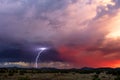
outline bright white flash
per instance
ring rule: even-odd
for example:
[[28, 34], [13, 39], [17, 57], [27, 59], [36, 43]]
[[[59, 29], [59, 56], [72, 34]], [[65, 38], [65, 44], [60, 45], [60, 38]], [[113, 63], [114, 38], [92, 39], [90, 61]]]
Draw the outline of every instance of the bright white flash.
[[38, 68], [38, 60], [42, 52], [48, 48], [37, 48], [38, 52], [39, 51], [37, 56], [35, 60], [35, 67]]
[[38, 50], [46, 50], [48, 48], [38, 48]]

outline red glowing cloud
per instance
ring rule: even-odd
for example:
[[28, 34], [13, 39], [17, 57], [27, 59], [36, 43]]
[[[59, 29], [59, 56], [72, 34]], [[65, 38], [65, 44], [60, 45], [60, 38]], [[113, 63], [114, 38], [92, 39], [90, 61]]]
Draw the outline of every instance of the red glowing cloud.
[[119, 59], [115, 57], [119, 55], [120, 54], [116, 54], [116, 56], [111, 54], [103, 53], [101, 52], [103, 51], [97, 50], [91, 51], [87, 51], [87, 48], [83, 48], [79, 47], [77, 48], [67, 47], [61, 47], [59, 50], [61, 58], [65, 61], [73, 64], [74, 65], [78, 67], [87, 67], [85, 66], [92, 67], [116, 67], [120, 66], [118, 64], [120, 60], [120, 59]]

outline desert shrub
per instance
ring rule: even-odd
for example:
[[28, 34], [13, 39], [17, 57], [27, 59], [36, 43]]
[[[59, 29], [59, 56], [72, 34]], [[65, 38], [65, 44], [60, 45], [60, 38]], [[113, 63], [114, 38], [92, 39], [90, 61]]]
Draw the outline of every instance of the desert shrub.
[[99, 75], [101, 72], [102, 71], [95, 71], [97, 72], [95, 73]]
[[72, 76], [73, 75], [77, 74], [75, 72], [71, 72]]
[[13, 76], [15, 74], [13, 73], [8, 73], [8, 76]]
[[116, 80], [120, 80], [120, 76], [118, 76], [114, 79]]
[[6, 74], [2, 76], [6, 77], [4, 78], [7, 78], [9, 76]]
[[18, 80], [30, 80], [30, 78], [28, 77], [19, 77]]
[[2, 69], [1, 68], [0, 73], [6, 73], [6, 70]]
[[120, 71], [118, 70], [110, 70], [105, 73], [107, 74], [118, 75], [120, 75]]
[[76, 80], [74, 78], [70, 77], [58, 77], [56, 78], [51, 79], [53, 80]]
[[98, 76], [97, 74], [93, 76], [93, 80], [100, 80], [99, 75]]
[[95, 78], [92, 80], [100, 80], [100, 78]]
[[25, 72], [21, 71], [20, 70], [19, 75], [24, 75], [24, 73]]
[[100, 76], [96, 74], [97, 75], [92, 76], [95, 78], [98, 78]]
[[107, 78], [104, 76], [102, 76], [102, 78]]

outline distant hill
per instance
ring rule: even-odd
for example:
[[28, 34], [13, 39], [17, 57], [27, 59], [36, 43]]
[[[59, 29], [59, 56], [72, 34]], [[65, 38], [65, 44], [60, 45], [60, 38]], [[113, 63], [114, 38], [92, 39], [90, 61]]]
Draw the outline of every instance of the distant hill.
[[43, 70], [51, 70], [49, 71], [56, 70], [70, 70], [71, 71], [76, 70], [74, 71], [81, 70], [120, 70], [120, 67], [116, 68], [104, 67], [99, 68], [85, 67], [78, 69], [74, 68], [68, 69], [63, 69], [51, 68], [47, 67], [39, 68], [31, 68], [17, 67], [4, 67], [0, 68], [1, 69], [30, 69]]

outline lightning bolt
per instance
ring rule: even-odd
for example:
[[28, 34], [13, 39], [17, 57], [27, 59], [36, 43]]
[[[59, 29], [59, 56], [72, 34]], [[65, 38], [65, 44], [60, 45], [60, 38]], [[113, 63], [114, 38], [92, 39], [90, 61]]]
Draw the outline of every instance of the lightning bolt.
[[35, 60], [35, 68], [38, 68], [38, 60], [41, 54], [44, 50], [40, 50], [42, 51], [39, 51], [37, 56]]

